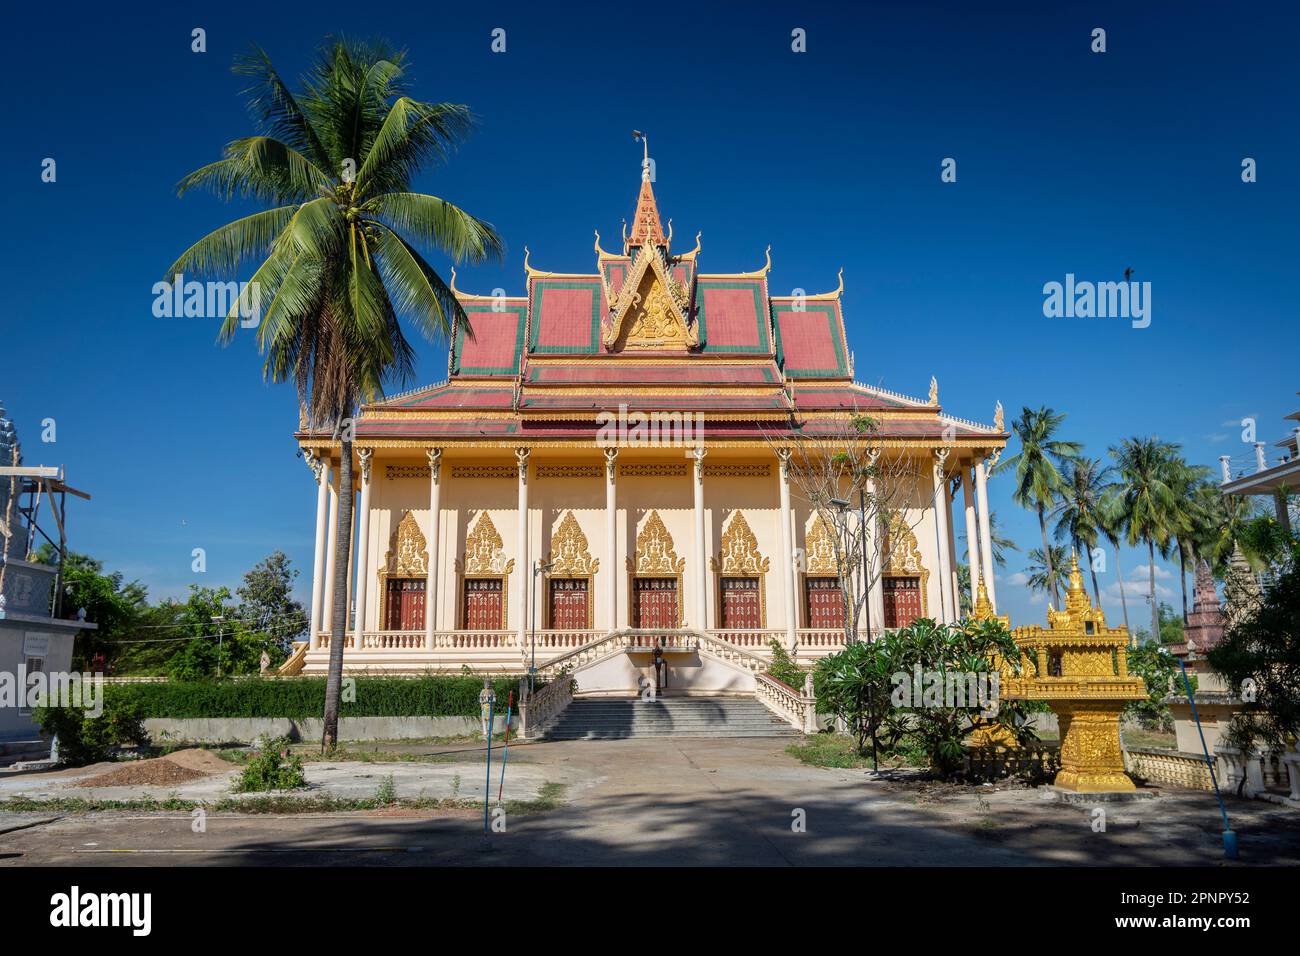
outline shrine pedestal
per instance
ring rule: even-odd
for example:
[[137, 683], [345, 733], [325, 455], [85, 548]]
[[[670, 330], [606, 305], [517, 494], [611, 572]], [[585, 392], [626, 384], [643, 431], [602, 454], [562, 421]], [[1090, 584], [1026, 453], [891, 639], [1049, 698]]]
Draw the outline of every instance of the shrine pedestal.
[[1136, 787], [1125, 771], [1120, 736], [1120, 707], [1111, 702], [1097, 703], [1069, 703], [1053, 701], [1049, 705], [1058, 717], [1061, 743], [1060, 751], [1061, 769], [1054, 781], [1056, 787], [1076, 792], [1093, 793], [1134, 791]]

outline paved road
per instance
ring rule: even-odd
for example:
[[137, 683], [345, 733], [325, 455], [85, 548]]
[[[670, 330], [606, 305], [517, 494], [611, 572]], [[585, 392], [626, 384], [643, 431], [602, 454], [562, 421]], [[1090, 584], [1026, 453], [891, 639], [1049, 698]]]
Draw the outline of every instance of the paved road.
[[[207, 814], [205, 832], [194, 833], [190, 814], [96, 813], [40, 822], [50, 814], [0, 815], [0, 865], [65, 865], [443, 865], [447, 864], [584, 865], [1145, 865], [1217, 864], [1222, 860], [1217, 810], [1211, 794], [1164, 791], [1155, 800], [1108, 806], [1105, 832], [1097, 832], [1090, 808], [1048, 803], [1034, 790], [929, 788], [870, 780], [864, 772], [804, 767], [785, 754], [782, 739], [660, 739], [554, 742], [512, 748], [511, 758], [551, 779], [568, 781], [565, 807], [506, 820], [506, 832], [493, 835], [491, 852], [481, 851], [481, 817], [475, 812], [264, 816]], [[1244, 863], [1300, 864], [1300, 812], [1267, 804], [1235, 801], [1230, 805]]]

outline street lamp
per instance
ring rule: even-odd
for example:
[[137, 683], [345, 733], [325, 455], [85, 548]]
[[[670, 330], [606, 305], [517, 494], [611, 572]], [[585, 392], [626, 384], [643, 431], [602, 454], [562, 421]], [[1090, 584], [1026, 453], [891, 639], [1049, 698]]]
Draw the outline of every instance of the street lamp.
[[223, 615], [214, 615], [209, 619], [218, 625], [218, 636], [219, 644], [217, 664], [217, 675], [220, 680], [222, 674], [221, 666], [222, 662], [223, 626], [225, 619]]
[[[536, 622], [536, 600], [533, 600], [531, 609], [530, 632], [530, 643], [531, 663], [529, 669], [529, 687], [530, 693], [534, 689], [536, 668], [535, 638]], [[536, 598], [536, 584], [538, 575], [548, 572], [553, 566], [553, 562], [543, 562], [539, 559], [533, 567], [532, 597]]]

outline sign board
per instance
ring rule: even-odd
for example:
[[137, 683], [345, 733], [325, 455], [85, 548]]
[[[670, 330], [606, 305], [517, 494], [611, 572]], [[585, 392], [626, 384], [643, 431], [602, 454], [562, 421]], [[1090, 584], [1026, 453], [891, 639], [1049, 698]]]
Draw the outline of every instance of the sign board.
[[24, 638], [23, 651], [25, 657], [37, 657], [44, 658], [48, 656], [51, 637], [46, 634], [27, 633]]

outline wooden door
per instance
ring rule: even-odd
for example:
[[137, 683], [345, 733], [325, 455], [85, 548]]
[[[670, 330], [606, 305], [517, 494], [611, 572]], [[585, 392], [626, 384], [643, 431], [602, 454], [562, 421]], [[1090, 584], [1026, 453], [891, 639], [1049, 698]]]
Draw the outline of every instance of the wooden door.
[[903, 628], [924, 615], [921, 603], [920, 577], [903, 577], [887, 576], [882, 579], [885, 628]]
[[844, 603], [839, 579], [834, 577], [805, 577], [806, 615], [807, 627], [817, 629], [843, 629], [845, 624]]
[[723, 577], [720, 582], [721, 592], [721, 628], [726, 629], [758, 629], [762, 627], [762, 611], [760, 598], [759, 579], [752, 577]]
[[425, 625], [425, 579], [405, 578], [390, 578], [387, 582], [386, 609], [386, 619], [384, 624], [385, 630], [415, 631], [423, 630]]
[[634, 581], [633, 626], [639, 628], [678, 628], [678, 609], [677, 580], [673, 578], [652, 578], [636, 577]]
[[589, 597], [588, 580], [584, 578], [572, 579], [552, 578], [549, 583], [549, 627], [553, 629], [566, 630], [581, 630], [589, 627]]
[[503, 583], [501, 578], [471, 578], [465, 580], [463, 586], [463, 614], [464, 630], [499, 630], [504, 627], [503, 604]]

